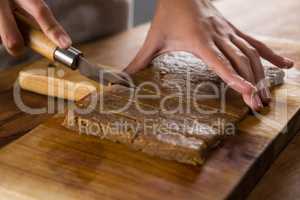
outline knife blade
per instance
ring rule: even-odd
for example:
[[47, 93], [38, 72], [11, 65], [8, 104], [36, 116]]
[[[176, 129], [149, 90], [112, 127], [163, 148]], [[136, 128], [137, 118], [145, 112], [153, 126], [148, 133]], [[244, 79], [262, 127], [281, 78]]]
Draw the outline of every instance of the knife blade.
[[64, 49], [56, 48], [54, 54], [54, 60], [67, 66], [74, 70], [79, 70], [80, 74], [90, 79], [98, 82], [105, 85], [112, 84], [119, 84], [128, 87], [133, 87], [133, 83], [132, 83], [127, 79], [119, 73], [115, 72], [111, 69], [106, 69], [108, 68], [97, 64], [94, 64], [88, 61], [79, 50], [73, 47], [68, 48], [70, 49]]
[[118, 84], [123, 85], [127, 87], [134, 87], [133, 83], [127, 79], [119, 73], [117, 73], [110, 69], [105, 68], [100, 65], [93, 64], [86, 59], [81, 51], [73, 47], [66, 49], [60, 49], [48, 38], [33, 24], [25, 17], [19, 12], [15, 11], [15, 15], [19, 26], [24, 37], [26, 45], [36, 52], [44, 57], [48, 58], [49, 60], [58, 62], [74, 70], [78, 70], [81, 75], [105, 85], [112, 84]]
[[84, 76], [95, 81], [99, 81], [101, 83], [105, 85], [112, 84], [120, 84], [127, 87], [131, 87], [131, 85], [127, 80], [117, 73], [110, 71], [104, 68], [99, 65], [91, 64], [88, 60], [81, 56], [80, 57], [78, 61], [78, 68], [80, 73]]

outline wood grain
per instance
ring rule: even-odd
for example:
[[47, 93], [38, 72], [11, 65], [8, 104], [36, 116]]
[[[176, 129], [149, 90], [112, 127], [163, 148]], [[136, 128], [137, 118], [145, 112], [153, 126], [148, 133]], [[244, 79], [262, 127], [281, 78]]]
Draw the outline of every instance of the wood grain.
[[[299, 109], [299, 104], [288, 104], [288, 119], [283, 118], [278, 112], [282, 110], [273, 108], [264, 116], [270, 118], [275, 116], [279, 117], [276, 121], [277, 127], [267, 126], [254, 117], [248, 117], [240, 126], [242, 130], [239, 135], [226, 141], [221, 148], [212, 153], [206, 165], [201, 168], [187, 166], [148, 157], [143, 154], [133, 152], [121, 145], [99, 141], [97, 138], [83, 136], [69, 131], [60, 126], [62, 119], [58, 116], [38, 127], [25, 136], [0, 151], [0, 175], [1, 181], [0, 185], [10, 199], [20, 199], [19, 196], [25, 199], [78, 199], [82, 198], [89, 199], [96, 199], [100, 197], [110, 199], [120, 198], [135, 199], [163, 199], [167, 197], [171, 199], [223, 199], [236, 193], [230, 193], [242, 183], [248, 184], [254, 174], [261, 173], [271, 160], [275, 158], [281, 142], [287, 137], [291, 136], [292, 131], [283, 136], [280, 131]], [[287, 84], [276, 90], [278, 97], [285, 92], [281, 92], [291, 88], [292, 85]], [[300, 101], [289, 95], [289, 101]], [[300, 88], [292, 88], [294, 93], [300, 92]], [[283, 137], [276, 143], [273, 138]], [[244, 187], [237, 190], [240, 192], [248, 187]], [[284, 107], [284, 101], [279, 104]], [[238, 195], [233, 197], [242, 197]], [[263, 157], [260, 156], [264, 152]], [[260, 161], [257, 161], [258, 156]]]
[[251, 193], [248, 199], [251, 200], [260, 199], [264, 199], [277, 200], [284, 198], [284, 199], [293, 200], [299, 199], [300, 193], [299, 189], [300, 183], [300, 163], [299, 154], [300, 138], [299, 132], [289, 145], [281, 154], [259, 183]]
[[[299, 199], [300, 194], [299, 189], [300, 181], [300, 162], [299, 158], [300, 144], [300, 134], [299, 132], [283, 152], [279, 156], [251, 193], [247, 199], [251, 200], [260, 199], [264, 199], [277, 200], [284, 198], [284, 199], [291, 200]], [[300, 78], [296, 76], [299, 74], [299, 70], [294, 70], [289, 73], [289, 77], [293, 80], [295, 84], [300, 84]], [[299, 121], [296, 122], [299, 123]]]
[[[11, 90], [2, 90], [0, 93], [1, 98], [0, 99], [0, 147], [16, 139], [25, 134], [32, 129], [52, 116], [51, 114], [29, 115], [26, 113], [21, 111], [15, 104], [13, 95]], [[39, 108], [47, 106], [47, 99], [45, 96], [37, 95], [32, 93], [26, 92], [22, 92], [22, 98], [24, 103], [29, 106], [33, 108]]]
[[[63, 199], [70, 199], [83, 198], [96, 199], [100, 196], [104, 198], [124, 198], [139, 199], [144, 197], [148, 199], [159, 198], [192, 199], [200, 196], [204, 199], [221, 199], [229, 196], [234, 197], [244, 197], [251, 189], [258, 179], [264, 172], [292, 135], [282, 134], [268, 146], [273, 131], [260, 126], [257, 120], [250, 118], [244, 124], [252, 124], [251, 128], [223, 144], [223, 148], [212, 155], [207, 166], [200, 168], [194, 168], [146, 157], [139, 154], [130, 152], [121, 146], [103, 143], [84, 136], [75, 135], [57, 126], [61, 119], [52, 119], [21, 139], [1, 150], [1, 195], [7, 199], [52, 199], [56, 197]], [[259, 0], [244, 2], [233, 0], [219, 1], [218, 6], [223, 7], [222, 11], [236, 24], [244, 29], [257, 34], [267, 34], [276, 37], [299, 40], [298, 17], [297, 13], [300, 5], [299, 1], [293, 0], [283, 1]], [[137, 51], [146, 34], [144, 26], [137, 29], [84, 47], [88, 57], [98, 62], [123, 67], [127, 64]], [[11, 98], [11, 90], [7, 90], [14, 81], [17, 74], [17, 68], [0, 74], [1, 102], [0, 110], [5, 110], [4, 118], [18, 112]], [[23, 114], [1, 121], [2, 125], [11, 124], [7, 129], [1, 129], [7, 135], [19, 132], [23, 133], [40, 123], [42, 117]], [[291, 50], [287, 47], [279, 48], [275, 47], [284, 53], [290, 51], [288, 55], [299, 63], [297, 49]], [[26, 92], [34, 106], [44, 101], [32, 94]], [[299, 73], [296, 69], [287, 75], [292, 80], [299, 79]], [[259, 15], [255, 12], [248, 12], [253, 5], [264, 7], [260, 9]], [[256, 162], [257, 154], [262, 151], [266, 152], [264, 157], [260, 157]], [[297, 93], [290, 100], [295, 107]], [[220, 166], [220, 171], [216, 171], [212, 166]], [[281, 23], [273, 22], [273, 18], [280, 19]], [[201, 187], [208, 184], [212, 186], [209, 188]], [[272, 22], [265, 26], [266, 21]], [[288, 108], [294, 111], [296, 107]], [[243, 6], [245, 12], [240, 11]], [[273, 183], [267, 182], [272, 187]], [[227, 164], [222, 166], [220, 162]], [[272, 9], [267, 9], [270, 5]], [[270, 20], [260, 20], [265, 18]]]
[[[0, 169], [1, 187], [11, 199], [16, 199], [20, 196], [26, 199], [76, 199], [84, 197], [88, 199], [96, 199], [101, 196], [110, 199], [119, 198], [140, 199], [138, 198], [151, 199], [169, 198], [176, 199], [222, 199], [230, 197], [235, 199], [243, 197], [267, 168], [282, 148], [293, 135], [298, 128], [292, 119], [296, 120], [296, 114], [299, 109], [299, 101], [298, 96], [300, 89], [290, 80], [287, 84], [276, 89], [273, 94], [278, 98], [277, 104], [273, 103], [270, 109], [264, 110], [264, 118], [271, 119], [277, 126], [264, 123], [257, 118], [250, 116], [240, 124], [240, 134], [225, 142], [221, 148], [212, 153], [206, 165], [201, 168], [196, 168], [148, 157], [142, 154], [133, 152], [119, 145], [99, 141], [97, 138], [87, 137], [68, 131], [60, 126], [62, 119], [58, 117], [50, 120], [17, 141], [0, 150]], [[289, 121], [292, 129], [286, 134], [281, 133]], [[133, 37], [132, 33], [119, 36], [124, 38]], [[287, 115], [282, 115], [282, 112], [287, 105]], [[124, 63], [127, 58], [119, 61]], [[137, 35], [142, 30], [138, 28]], [[97, 44], [101, 47], [101, 41]]]

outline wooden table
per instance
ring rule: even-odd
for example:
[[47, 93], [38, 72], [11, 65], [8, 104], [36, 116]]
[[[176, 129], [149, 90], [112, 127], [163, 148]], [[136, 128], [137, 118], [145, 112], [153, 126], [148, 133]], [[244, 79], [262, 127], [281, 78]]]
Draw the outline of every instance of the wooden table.
[[[243, 30], [255, 34], [269, 36], [286, 39], [296, 42], [300, 42], [300, 35], [299, 16], [298, 12], [300, 8], [300, 2], [296, 0], [292, 0], [282, 1], [278, 0], [272, 1], [265, 0], [259, 1], [243, 1], [243, 4], [238, 0], [230, 0], [225, 2], [218, 2], [218, 6], [224, 14], [227, 17], [236, 25]], [[299, 157], [300, 147], [300, 134], [297, 134], [288, 147], [284, 150], [252, 192], [248, 198], [252, 200], [259, 199], [299, 199], [300, 195], [300, 161]], [[297, 62], [296, 67], [300, 67], [300, 66]], [[234, 4], [239, 5], [238, 7], [233, 6]]]
[[[225, 14], [232, 21], [244, 30], [246, 30], [256, 34], [284, 38], [291, 40], [299, 40], [300, 36], [299, 29], [295, 29], [298, 24], [297, 17], [297, 11], [300, 7], [300, 3], [296, 0], [291, 0], [283, 2], [278, 0], [276, 1], [261, 1], [241, 2], [237, 0], [231, 0], [224, 2], [218, 2], [217, 5]], [[6, 71], [0, 75], [0, 87], [2, 92], [0, 94], [1, 103], [0, 112], [0, 136], [7, 139], [1, 139], [3, 143], [27, 132], [31, 129], [52, 115], [43, 115], [37, 116], [27, 115], [21, 112], [13, 105], [11, 89], [9, 87], [15, 78], [18, 70], [22, 68], [22, 65], [13, 69]], [[282, 163], [292, 163], [285, 165], [287, 174], [291, 169], [296, 172], [299, 170], [296, 160], [292, 157], [297, 151], [296, 140], [286, 150], [268, 173], [251, 195], [251, 197], [269, 196], [274, 193], [273, 186], [274, 180], [281, 180], [281, 182], [290, 183], [286, 185], [281, 185], [279, 181], [276, 182], [276, 191], [281, 194], [296, 194], [297, 184], [294, 174], [290, 176], [282, 176]], [[113, 64], [118, 64], [113, 61], [109, 55], [119, 55], [123, 57], [122, 59], [130, 61], [131, 57], [126, 57], [129, 51], [136, 51], [136, 46], [130, 46], [131, 42], [122, 40], [120, 45], [126, 45], [128, 48], [110, 49], [111, 42], [102, 42], [102, 47], [94, 52], [93, 43], [83, 48], [88, 55], [93, 57], [93, 54], [100, 54], [104, 51], [111, 51], [102, 57], [97, 55], [97, 62]], [[45, 105], [45, 97], [24, 92], [24, 96], [28, 104], [39, 107]], [[143, 40], [145, 33], [145, 27], [139, 27], [134, 33], [132, 40]], [[251, 5], [261, 5], [255, 9], [255, 13], [248, 12]], [[119, 36], [109, 40], [115, 40], [116, 43], [120, 43]], [[271, 21], [268, 25], [261, 23]], [[295, 188], [295, 191], [287, 190]], [[135, 52], [130, 52], [131, 56]], [[295, 51], [298, 49], [295, 46]], [[290, 185], [295, 186], [290, 188]], [[130, 32], [125, 34], [132, 34]]]

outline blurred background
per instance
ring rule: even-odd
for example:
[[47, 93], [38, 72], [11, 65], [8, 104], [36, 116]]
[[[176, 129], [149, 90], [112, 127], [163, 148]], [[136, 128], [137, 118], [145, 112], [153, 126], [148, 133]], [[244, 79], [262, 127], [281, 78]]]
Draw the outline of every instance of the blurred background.
[[151, 20], [151, 19], [153, 16], [154, 11], [156, 2], [156, 0], [134, 0], [134, 24], [135, 26], [146, 22]]

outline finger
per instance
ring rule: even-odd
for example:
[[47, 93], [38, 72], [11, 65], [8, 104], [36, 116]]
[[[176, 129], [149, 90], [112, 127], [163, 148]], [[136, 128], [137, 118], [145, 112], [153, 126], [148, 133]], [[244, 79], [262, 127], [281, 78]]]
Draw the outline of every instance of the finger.
[[287, 58], [284, 57], [277, 54], [265, 44], [251, 37], [244, 34], [242, 34], [242, 37], [248, 42], [255, 47], [261, 56], [262, 57], [269, 61], [273, 64], [279, 67], [284, 68], [289, 68], [293, 67], [294, 63], [291, 59]]
[[236, 73], [229, 61], [228, 61], [220, 50], [215, 46], [211, 46], [204, 49], [199, 49], [199, 51], [194, 53], [199, 57], [207, 64], [212, 67], [213, 70], [232, 88], [241, 94], [246, 104], [249, 106], [254, 110], [260, 110], [263, 106], [258, 95], [256, 93], [256, 88], [250, 82], [246, 80]]
[[239, 75], [240, 75], [245, 79], [254, 85], [256, 84], [255, 77], [251, 66], [249, 60], [245, 54], [238, 48], [228, 39], [224, 39], [219, 37], [215, 37], [214, 39], [217, 46], [223, 53], [231, 63], [233, 67]]
[[14, 56], [18, 56], [23, 53], [24, 47], [24, 42], [13, 15], [11, 10], [10, 5], [8, 0], [3, 0], [1, 1], [0, 12], [0, 32], [1, 40], [3, 44], [9, 53]]
[[70, 37], [64, 30], [60, 24], [57, 21], [53, 15], [51, 11], [44, 1], [40, 0], [26, 0], [28, 1], [20, 0], [15, 0], [16, 3], [27, 12], [35, 19], [42, 30], [48, 38], [58, 46], [61, 48], [66, 48], [70, 47], [72, 43]]
[[259, 91], [261, 97], [264, 104], [269, 104], [271, 100], [271, 94], [266, 81], [265, 76], [264, 68], [261, 62], [259, 53], [257, 52], [255, 48], [251, 46], [248, 42], [241, 38], [237, 36], [233, 36], [232, 35], [231, 40], [249, 59], [250, 63], [250, 67], [252, 67], [254, 74], [255, 79], [256, 87]]
[[150, 64], [157, 54], [160, 48], [160, 46], [156, 39], [152, 39], [152, 36], [149, 35], [146, 40], [143, 46], [139, 51], [136, 56], [132, 61], [127, 67], [124, 71], [125, 73], [129, 74], [133, 74], [145, 68]]
[[229, 23], [238, 35], [244, 39], [256, 49], [260, 55], [262, 57], [270, 62], [275, 65], [282, 68], [289, 68], [293, 67], [294, 63], [291, 59], [281, 56], [276, 53], [266, 45], [262, 42], [250, 36], [245, 34], [239, 30], [234, 26], [230, 23]]
[[[250, 82], [253, 86], [256, 85], [256, 82], [254, 73], [249, 60], [247, 56], [238, 48], [228, 39], [226, 39], [216, 36], [214, 39], [217, 46], [229, 60], [234, 68], [238, 74], [246, 80]], [[261, 99], [260, 97], [256, 97], [259, 104], [261, 103]]]

